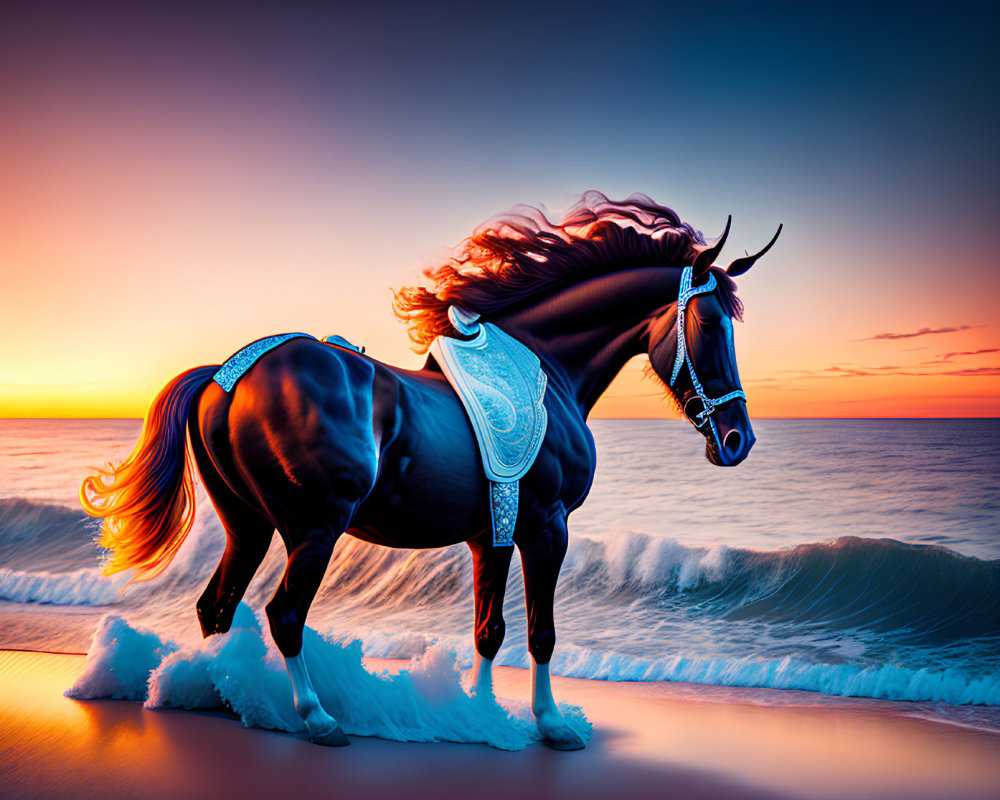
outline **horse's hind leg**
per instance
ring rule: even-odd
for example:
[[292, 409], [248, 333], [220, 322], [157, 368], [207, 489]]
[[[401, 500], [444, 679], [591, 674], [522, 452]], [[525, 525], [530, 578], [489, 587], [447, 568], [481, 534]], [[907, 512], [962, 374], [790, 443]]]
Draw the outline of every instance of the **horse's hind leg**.
[[505, 634], [505, 623], [502, 612], [508, 573], [514, 547], [493, 547], [491, 542], [484, 539], [476, 539], [468, 542], [473, 558], [475, 606], [475, 644], [476, 650], [473, 679], [473, 690], [477, 696], [493, 696], [492, 663], [503, 641]]
[[332, 516], [339, 521], [331, 525], [296, 530], [279, 528], [289, 552], [286, 568], [278, 588], [266, 608], [273, 639], [284, 657], [292, 685], [295, 708], [308, 729], [310, 740], [316, 743], [333, 746], [348, 745], [349, 741], [338, 723], [322, 706], [310, 677], [302, 650], [304, 625], [308, 611], [326, 571], [334, 546], [342, 531], [349, 526], [356, 504], [343, 503]]
[[227, 544], [220, 563], [197, 603], [197, 613], [204, 637], [230, 630], [236, 609], [268, 550], [273, 527], [269, 521], [260, 519], [238, 523], [223, 521], [227, 536]]
[[204, 637], [230, 630], [235, 611], [266, 554], [274, 531], [274, 526], [263, 514], [246, 503], [233, 492], [217, 472], [206, 453], [196, 443], [193, 448], [203, 483], [226, 533], [227, 543], [221, 561], [197, 603], [197, 613]]
[[544, 742], [555, 749], [566, 750], [582, 749], [586, 744], [567, 724], [552, 695], [549, 664], [555, 644], [554, 597], [558, 575], [567, 547], [566, 518], [560, 515], [552, 519], [546, 528], [528, 541], [518, 542], [522, 560], [528, 622], [528, 642], [532, 660], [532, 710]]

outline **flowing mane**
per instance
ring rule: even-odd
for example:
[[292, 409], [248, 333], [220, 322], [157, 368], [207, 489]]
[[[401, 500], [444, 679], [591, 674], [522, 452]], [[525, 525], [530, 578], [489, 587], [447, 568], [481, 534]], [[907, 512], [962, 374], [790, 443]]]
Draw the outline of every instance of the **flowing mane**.
[[[670, 209], [639, 193], [620, 201], [612, 201], [598, 191], [587, 191], [556, 224], [537, 208], [522, 204], [485, 222], [460, 244], [446, 262], [423, 271], [431, 286], [407, 286], [394, 293], [394, 310], [399, 320], [410, 326], [409, 334], [417, 352], [425, 352], [436, 336], [455, 334], [446, 312], [453, 303], [487, 318], [510, 305], [598, 275], [641, 266], [681, 266], [690, 264], [706, 244], [702, 235]], [[739, 317], [741, 309], [734, 292], [734, 282], [721, 270], [715, 270], [724, 304], [731, 315]]]

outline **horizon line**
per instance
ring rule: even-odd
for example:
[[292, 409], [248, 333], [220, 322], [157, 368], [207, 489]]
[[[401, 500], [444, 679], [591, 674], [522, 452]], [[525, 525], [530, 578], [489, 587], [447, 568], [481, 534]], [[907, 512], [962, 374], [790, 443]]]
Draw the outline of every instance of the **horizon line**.
[[[1000, 414], [988, 416], [977, 415], [961, 416], [759, 416], [755, 415], [751, 417], [751, 421], [760, 420], [930, 420], [987, 420], [1000, 419]], [[57, 416], [42, 417], [0, 416], [0, 421], [48, 421], [65, 420], [88, 421], [144, 421], [145, 417]], [[594, 421], [652, 421], [687, 422], [681, 417], [654, 417], [602, 416], [588, 418], [587, 422]]]

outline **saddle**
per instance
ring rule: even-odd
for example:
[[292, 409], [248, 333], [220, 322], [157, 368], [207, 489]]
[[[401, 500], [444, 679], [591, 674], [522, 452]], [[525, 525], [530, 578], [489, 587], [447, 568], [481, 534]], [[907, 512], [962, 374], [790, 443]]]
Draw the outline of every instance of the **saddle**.
[[431, 345], [430, 352], [461, 400], [476, 436], [484, 471], [489, 481], [491, 515], [494, 546], [512, 546], [518, 508], [519, 480], [532, 466], [539, 452], [547, 427], [547, 413], [543, 403], [547, 378], [536, 355], [515, 339], [492, 324], [479, 321], [478, 316], [452, 306], [449, 310], [449, 318], [456, 329], [468, 338], [437, 337]]

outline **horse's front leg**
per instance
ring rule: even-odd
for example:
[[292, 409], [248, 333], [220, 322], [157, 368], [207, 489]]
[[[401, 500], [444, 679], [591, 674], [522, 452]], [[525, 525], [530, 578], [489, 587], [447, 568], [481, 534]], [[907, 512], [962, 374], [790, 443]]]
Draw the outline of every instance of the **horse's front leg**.
[[473, 692], [480, 697], [493, 697], [492, 663], [505, 637], [505, 623], [502, 611], [509, 567], [513, 551], [511, 546], [495, 547], [484, 536], [468, 542], [473, 557], [475, 608], [475, 646], [476, 650], [472, 683]]
[[566, 750], [582, 749], [585, 745], [583, 739], [569, 726], [552, 695], [549, 666], [555, 643], [554, 609], [554, 595], [559, 572], [567, 547], [567, 529], [564, 513], [551, 519], [540, 533], [518, 544], [521, 553], [526, 599], [529, 649], [532, 657], [532, 710], [544, 742], [555, 749]]

